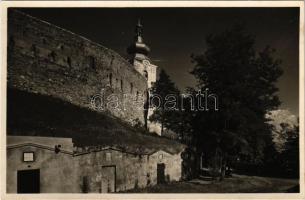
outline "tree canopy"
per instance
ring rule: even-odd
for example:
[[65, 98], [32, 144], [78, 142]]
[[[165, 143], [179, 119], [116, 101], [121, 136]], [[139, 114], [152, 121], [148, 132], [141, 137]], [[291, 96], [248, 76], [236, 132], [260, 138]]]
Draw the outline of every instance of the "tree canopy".
[[178, 89], [170, 78], [168, 74], [162, 69], [159, 75], [159, 79], [158, 80], [153, 86], [151, 90], [151, 103], [156, 106], [154, 111], [149, 120], [152, 121], [157, 122], [161, 124], [161, 134], [164, 130], [164, 128], [170, 129], [174, 131], [175, 131], [175, 126], [178, 120], [178, 113], [179, 109], [177, 104], [179, 103], [178, 98], [179, 100], [180, 93]]
[[247, 33], [243, 26], [238, 25], [219, 34], [215, 34], [209, 35], [206, 39], [206, 48], [203, 54], [197, 55], [192, 55], [192, 60], [195, 66], [191, 73], [195, 76], [198, 82], [197, 89], [203, 90], [208, 89], [218, 96], [219, 106], [219, 111], [195, 112], [192, 126], [194, 130], [195, 144], [200, 151], [211, 151], [211, 149], [220, 148], [225, 155], [238, 155], [242, 154], [250, 161], [256, 163], [261, 162], [264, 156], [264, 150], [268, 145], [272, 145], [271, 136], [271, 128], [266, 122], [265, 113], [276, 108], [281, 104], [277, 95], [278, 88], [275, 85], [282, 72], [280, 65], [281, 61], [275, 58], [274, 54], [275, 50], [268, 46], [258, 52], [255, 47], [255, 37]]

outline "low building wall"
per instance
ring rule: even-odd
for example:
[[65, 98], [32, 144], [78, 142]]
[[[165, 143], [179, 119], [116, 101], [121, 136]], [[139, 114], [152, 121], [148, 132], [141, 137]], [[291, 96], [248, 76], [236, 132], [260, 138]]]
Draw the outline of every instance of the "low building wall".
[[[75, 169], [75, 164], [72, 151], [68, 151], [72, 145], [72, 140], [65, 138], [51, 138], [19, 136], [9, 136], [7, 141], [8, 145], [7, 150], [7, 193], [17, 193], [17, 175], [18, 171], [27, 170], [40, 170], [40, 193], [71, 193], [78, 192], [78, 188], [75, 184], [77, 175]], [[34, 162], [23, 162], [23, 152], [34, 152]], [[55, 145], [62, 145], [64, 149], [55, 154]]]
[[[180, 152], [176, 154], [171, 154], [161, 150], [145, 154], [141, 154], [129, 152], [124, 152], [123, 150], [107, 147], [88, 151], [88, 148], [78, 148], [74, 147], [74, 152], [72, 152], [72, 140], [65, 138], [36, 137], [22, 136], [8, 136], [7, 159], [7, 193], [17, 193], [17, 172], [23, 170], [40, 169], [40, 193], [100, 193], [125, 191], [131, 189], [144, 188], [158, 184], [158, 169], [158, 164], [164, 164], [163, 174], [165, 182], [178, 181], [181, 179], [181, 160]], [[36, 159], [32, 162], [23, 162], [23, 152], [33, 152]], [[55, 145], [62, 145], [62, 149], [56, 153], [55, 149]]]
[[100, 151], [83, 154], [75, 156], [78, 163], [78, 174], [81, 175], [78, 180], [78, 184], [80, 185], [84, 184], [84, 177], [89, 180], [88, 183], [88, 192], [99, 193], [103, 188], [102, 167], [115, 167], [115, 192], [124, 191], [132, 189], [143, 188], [155, 185], [157, 184], [157, 165], [164, 162], [165, 168], [164, 174], [166, 182], [175, 181], [179, 181], [181, 178], [181, 164], [182, 160], [179, 153], [173, 155], [163, 151], [158, 151], [151, 154], [137, 154], [125, 152], [111, 148]]
[[168, 153], [164, 151], [160, 150], [150, 155], [148, 164], [149, 166], [149, 171], [151, 175], [151, 181], [152, 185], [158, 184], [157, 183], [157, 164], [159, 164], [163, 163], [165, 166], [165, 181], [168, 182], [176, 181], [180, 181], [182, 172], [181, 167], [182, 162], [181, 153], [173, 154]]

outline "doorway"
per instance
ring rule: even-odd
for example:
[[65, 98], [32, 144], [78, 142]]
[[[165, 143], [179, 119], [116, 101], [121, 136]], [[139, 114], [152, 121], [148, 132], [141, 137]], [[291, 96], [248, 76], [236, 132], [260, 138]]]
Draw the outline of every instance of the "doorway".
[[116, 192], [116, 167], [114, 166], [103, 166], [102, 169], [102, 173], [101, 188], [101, 192], [104, 193], [109, 193]]
[[40, 170], [38, 169], [34, 169], [36, 170], [23, 170], [17, 171], [17, 193], [40, 193]]
[[161, 164], [157, 164], [157, 184], [161, 184], [165, 183], [165, 164], [163, 163], [159, 163]]

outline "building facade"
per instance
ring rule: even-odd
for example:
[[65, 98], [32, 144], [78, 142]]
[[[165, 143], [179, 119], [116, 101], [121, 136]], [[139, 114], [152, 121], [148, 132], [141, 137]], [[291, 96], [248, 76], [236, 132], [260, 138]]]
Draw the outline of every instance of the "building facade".
[[125, 150], [109, 147], [100, 147], [82, 148], [73, 146], [72, 139], [68, 138], [41, 137], [23, 136], [8, 136], [7, 143], [7, 193], [107, 193], [124, 191], [134, 189], [149, 187], [154, 185], [172, 181], [179, 181], [181, 178], [181, 165], [182, 161], [181, 156], [181, 152], [171, 153], [162, 150], [140, 153], [123, 151]]

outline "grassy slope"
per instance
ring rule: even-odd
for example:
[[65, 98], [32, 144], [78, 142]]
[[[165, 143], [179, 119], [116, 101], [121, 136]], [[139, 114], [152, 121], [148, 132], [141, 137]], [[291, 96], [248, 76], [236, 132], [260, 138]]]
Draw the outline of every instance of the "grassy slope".
[[96, 145], [107, 146], [114, 146], [132, 151], [140, 151], [146, 153], [161, 149], [168, 151], [172, 153], [176, 153], [182, 150], [183, 146], [175, 141], [160, 137], [141, 133], [122, 121], [109, 115], [96, 112], [83, 108], [81, 108], [64, 101], [50, 97], [25, 92], [13, 89], [8, 89], [7, 114], [8, 112], [7, 125], [8, 135], [30, 135], [43, 136], [66, 137], [72, 137], [73, 141], [76, 146], [92, 146]]

